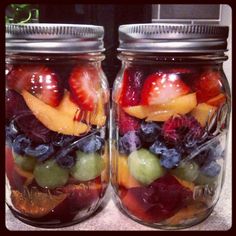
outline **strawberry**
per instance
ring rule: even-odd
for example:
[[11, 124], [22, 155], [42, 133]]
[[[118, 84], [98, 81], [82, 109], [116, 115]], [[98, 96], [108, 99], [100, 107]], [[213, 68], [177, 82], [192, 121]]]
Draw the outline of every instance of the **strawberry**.
[[34, 66], [30, 65], [20, 65], [11, 70], [8, 74], [6, 78], [8, 88], [16, 90], [20, 93], [24, 90], [28, 91], [40, 99], [47, 104], [53, 106], [53, 107], [58, 106], [61, 100], [62, 96], [62, 89], [60, 89], [58, 76], [52, 71], [48, 67], [41, 65]]
[[181, 80], [179, 76], [175, 74], [156, 73], [151, 75], [146, 79], [146, 80], [142, 90], [141, 99], [141, 104], [144, 105], [152, 105], [166, 103], [171, 100], [177, 97], [181, 96], [190, 92], [190, 88]]
[[97, 91], [99, 88], [99, 82], [98, 73], [96, 69], [97, 68], [86, 66], [78, 66], [73, 69], [69, 79], [69, 84], [71, 95], [71, 100], [77, 104], [81, 109], [89, 111], [93, 111], [96, 107], [98, 100], [98, 96]]
[[121, 91], [119, 95], [119, 103], [122, 107], [133, 106], [138, 105], [140, 101], [141, 95], [141, 89], [143, 85], [144, 79], [144, 72], [139, 69], [135, 68], [129, 68], [124, 71], [124, 73]]
[[198, 77], [193, 84], [193, 90], [197, 91], [196, 92], [198, 104], [199, 103], [205, 102], [212, 98], [217, 96], [218, 95], [222, 92], [222, 89], [221, 76], [219, 72], [215, 71], [207, 70], [209, 71], [206, 71], [200, 75], [200, 78]]
[[121, 135], [122, 135], [130, 131], [137, 131], [139, 129], [140, 125], [140, 120], [136, 118], [131, 116], [126, 113], [121, 109], [119, 111], [119, 120], [118, 118], [119, 126], [119, 131]]

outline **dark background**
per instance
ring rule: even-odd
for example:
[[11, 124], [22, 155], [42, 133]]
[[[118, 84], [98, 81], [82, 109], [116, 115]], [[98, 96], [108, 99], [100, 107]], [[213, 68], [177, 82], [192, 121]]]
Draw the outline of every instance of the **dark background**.
[[39, 19], [39, 23], [62, 23], [85, 24], [89, 24], [100, 25], [104, 26], [105, 33], [104, 38], [106, 60], [102, 62], [103, 69], [108, 79], [111, 88], [113, 82], [120, 67], [121, 63], [117, 58], [118, 36], [118, 29], [119, 25], [133, 23], [151, 23], [152, 19], [152, 4], [141, 4], [137, 5], [131, 4], [118, 4], [120, 5], [112, 4], [101, 5], [99, 4], [84, 4], [66, 5], [62, 4], [54, 5], [47, 5], [39, 4], [39, 12], [40, 10]]

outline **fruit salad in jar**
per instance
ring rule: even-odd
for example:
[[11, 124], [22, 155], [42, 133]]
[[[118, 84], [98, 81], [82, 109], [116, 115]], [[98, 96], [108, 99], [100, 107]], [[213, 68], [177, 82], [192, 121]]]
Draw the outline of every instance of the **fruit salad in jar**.
[[113, 114], [112, 165], [112, 184], [116, 194], [116, 198], [122, 210], [138, 222], [154, 226], [166, 228], [179, 228], [193, 225], [205, 219], [211, 212], [218, 199], [223, 182], [224, 170], [226, 131], [228, 123], [227, 115], [229, 107], [229, 98], [224, 75], [219, 66], [186, 64], [186, 65], [156, 63], [151, 65], [135, 64], [129, 63], [121, 72], [117, 78], [113, 90]]
[[107, 121], [109, 95], [106, 81], [101, 69], [94, 63], [66, 63], [46, 62], [42, 59], [42, 62], [24, 63], [6, 63], [6, 92], [5, 96], [6, 110], [5, 124], [6, 130], [6, 165], [7, 203], [14, 214], [23, 221], [30, 224], [49, 227], [57, 225], [66, 225], [83, 220], [93, 213], [102, 202], [109, 180], [109, 163], [106, 125]]

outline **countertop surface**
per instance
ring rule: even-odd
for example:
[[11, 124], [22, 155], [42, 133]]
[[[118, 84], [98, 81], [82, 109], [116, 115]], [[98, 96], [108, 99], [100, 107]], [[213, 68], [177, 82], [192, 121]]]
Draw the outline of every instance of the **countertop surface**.
[[[24, 231], [47, 230], [58, 230], [63, 231], [65, 230], [70, 231], [89, 230], [93, 231], [97, 230], [112, 231], [118, 231], [122, 230], [126, 231], [130, 230], [135, 231], [159, 230], [154, 228], [153, 228], [142, 225], [132, 220], [121, 212], [115, 204], [112, 195], [112, 189], [113, 188], [109, 187], [106, 197], [107, 199], [107, 203], [100, 212], [99, 211], [94, 215], [85, 221], [72, 226], [61, 228], [54, 229], [50, 229], [38, 228], [27, 225], [23, 223], [14, 217], [6, 205], [6, 225], [7, 229], [17, 231], [26, 230]], [[185, 229], [186, 231], [191, 230], [227, 230], [231, 228], [232, 222], [232, 185], [231, 150], [231, 131], [229, 135], [228, 146], [229, 144], [228, 150], [226, 166], [226, 173], [225, 182], [221, 193], [220, 198], [214, 209], [212, 213], [206, 220], [199, 224], [189, 228]]]

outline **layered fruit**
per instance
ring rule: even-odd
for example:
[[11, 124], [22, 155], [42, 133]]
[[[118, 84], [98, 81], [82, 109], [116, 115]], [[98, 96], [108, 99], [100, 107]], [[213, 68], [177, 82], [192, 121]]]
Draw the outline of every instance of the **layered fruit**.
[[225, 144], [225, 132], [227, 125], [227, 114], [228, 108], [226, 92], [223, 83], [223, 75], [218, 67], [195, 66], [191, 65], [185, 67], [169, 66], [137, 66], [133, 65], [124, 69], [122, 78], [120, 83], [116, 83], [113, 93], [113, 107], [114, 111], [113, 123], [115, 127], [112, 152], [112, 183], [122, 207], [130, 216], [142, 222], [167, 226], [171, 227], [189, 225], [185, 222], [198, 222], [208, 215], [218, 198], [222, 181]]
[[54, 64], [33, 64], [15, 64], [8, 67], [6, 74], [6, 115], [5, 119], [6, 135], [6, 168], [8, 204], [15, 212], [28, 222], [40, 222], [45, 225], [67, 223], [80, 220], [92, 214], [98, 207], [103, 197], [109, 181], [109, 166], [106, 124], [107, 120], [109, 95], [106, 83], [101, 75], [99, 68], [92, 64]]

